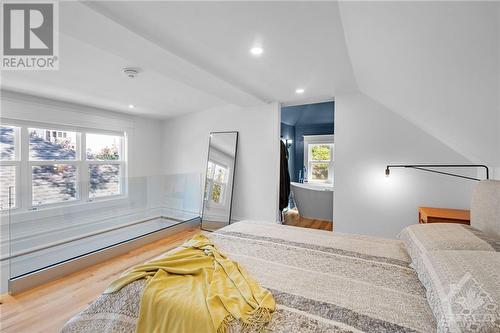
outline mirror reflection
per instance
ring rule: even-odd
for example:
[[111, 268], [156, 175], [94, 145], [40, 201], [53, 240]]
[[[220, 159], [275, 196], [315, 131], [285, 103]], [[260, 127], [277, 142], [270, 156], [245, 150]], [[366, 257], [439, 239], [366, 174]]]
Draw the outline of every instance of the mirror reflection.
[[207, 166], [206, 167], [205, 187], [203, 204], [202, 223], [202, 229], [212, 231], [216, 230], [230, 224], [233, 186], [237, 148], [238, 132], [214, 132], [210, 134]]

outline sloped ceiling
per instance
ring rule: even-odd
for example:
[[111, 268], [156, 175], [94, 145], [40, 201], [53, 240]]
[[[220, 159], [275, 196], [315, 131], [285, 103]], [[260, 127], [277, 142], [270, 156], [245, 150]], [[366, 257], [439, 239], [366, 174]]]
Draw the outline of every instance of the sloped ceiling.
[[[60, 50], [60, 71], [27, 72], [13, 71], [2, 73], [2, 88], [111, 109], [117, 111], [164, 118], [230, 104], [246, 107], [272, 102], [296, 103], [305, 100], [324, 101], [343, 91], [355, 90], [355, 80], [347, 53], [337, 4], [329, 2], [205, 2], [140, 1], [61, 1], [59, 10]], [[124, 66], [140, 67], [141, 72], [136, 79], [130, 80], [120, 73]], [[264, 47], [264, 54], [257, 58], [251, 56], [249, 49], [257, 43]], [[297, 96], [295, 89], [305, 88], [305, 93]], [[129, 104], [137, 105], [134, 109], [128, 109]]]
[[[18, 91], [135, 114], [164, 118], [229, 104], [251, 106], [273, 101], [295, 105], [308, 101], [322, 101], [343, 93], [358, 90], [419, 127], [471, 161], [500, 165], [500, 4], [492, 2], [354, 2], [191, 2], [145, 1], [60, 2], [60, 70], [52, 72], [2, 71], [2, 89]], [[124, 66], [138, 66], [143, 71], [136, 80], [128, 80], [120, 72]], [[263, 57], [255, 58], [248, 53], [249, 49], [256, 42], [264, 47]], [[297, 87], [303, 87], [307, 91], [302, 95], [294, 94]], [[129, 109], [127, 104], [135, 104], [137, 108]]]
[[418, 126], [471, 161], [496, 165], [500, 165], [500, 135], [499, 80], [500, 56], [499, 4], [482, 2], [349, 2], [339, 4], [348, 49], [357, 83], [362, 92]]

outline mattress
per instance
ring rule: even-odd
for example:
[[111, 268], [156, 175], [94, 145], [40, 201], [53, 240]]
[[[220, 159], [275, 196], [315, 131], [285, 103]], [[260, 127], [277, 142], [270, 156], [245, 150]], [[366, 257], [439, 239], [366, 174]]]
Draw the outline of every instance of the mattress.
[[[270, 332], [423, 332], [436, 332], [436, 324], [425, 295], [425, 290], [410, 264], [411, 260], [402, 241], [357, 235], [349, 235], [261, 222], [245, 221], [230, 225], [216, 232], [207, 234], [223, 253], [240, 264], [264, 287], [272, 291], [277, 303], [277, 310], [268, 326]], [[144, 288], [144, 281], [135, 281], [114, 294], [101, 295], [85, 310], [71, 319], [63, 328], [61, 332], [134, 332], [138, 316], [140, 299]]]

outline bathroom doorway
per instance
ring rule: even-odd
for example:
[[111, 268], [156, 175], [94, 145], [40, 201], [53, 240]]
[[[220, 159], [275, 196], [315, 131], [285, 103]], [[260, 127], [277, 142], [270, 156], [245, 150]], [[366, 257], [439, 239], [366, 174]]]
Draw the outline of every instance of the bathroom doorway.
[[[280, 177], [280, 203], [282, 223], [297, 226], [328, 230], [333, 230], [333, 200], [334, 156], [333, 152], [334, 142], [334, 119], [335, 109], [334, 100], [320, 103], [288, 106], [281, 107], [281, 135], [282, 147]], [[283, 174], [287, 170], [289, 177], [289, 184]], [[289, 193], [288, 200], [284, 197]], [[283, 168], [285, 163], [288, 168]]]

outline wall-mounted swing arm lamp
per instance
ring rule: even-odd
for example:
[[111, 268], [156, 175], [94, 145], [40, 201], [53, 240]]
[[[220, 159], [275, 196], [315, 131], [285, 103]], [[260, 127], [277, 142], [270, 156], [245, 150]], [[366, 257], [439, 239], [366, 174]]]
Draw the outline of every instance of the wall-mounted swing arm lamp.
[[399, 164], [397, 165], [387, 165], [385, 171], [385, 175], [388, 176], [390, 175], [390, 168], [408, 168], [415, 169], [428, 172], [441, 174], [450, 176], [472, 180], [477, 181], [481, 181], [482, 179], [467, 176], [446, 172], [430, 169], [427, 168], [484, 168], [486, 173], [485, 179], [489, 179], [489, 168], [485, 165], [470, 165], [472, 164], [464, 165], [447, 165], [443, 164], [437, 165], [426, 164], [406, 165]]

